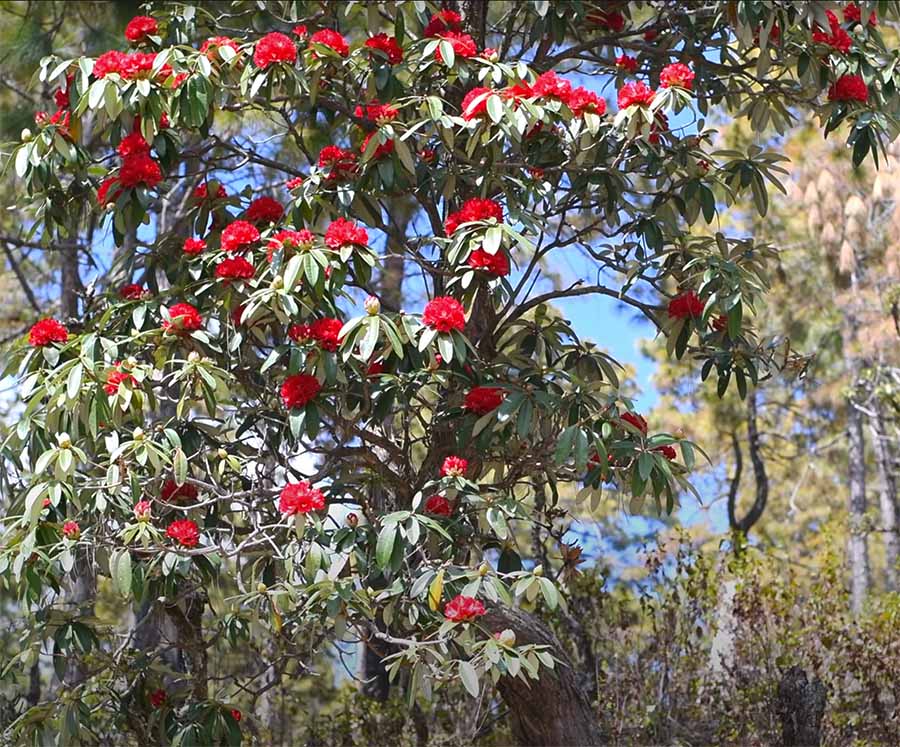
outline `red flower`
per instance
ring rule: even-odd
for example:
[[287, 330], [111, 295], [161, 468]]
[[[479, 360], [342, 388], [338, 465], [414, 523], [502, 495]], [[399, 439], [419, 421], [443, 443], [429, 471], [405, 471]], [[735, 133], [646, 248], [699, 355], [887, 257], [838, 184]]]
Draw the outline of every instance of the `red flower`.
[[[389, 140], [384, 143], [376, 146], [372, 156], [372, 160], [376, 160], [389, 155], [394, 151], [394, 144], [393, 140]], [[366, 135], [360, 147], [360, 152], [364, 153], [372, 137], [377, 134], [373, 132]]]
[[505, 396], [505, 391], [497, 387], [479, 386], [471, 389], [465, 396], [463, 405], [464, 409], [479, 415], [483, 415], [494, 410], [501, 405]]
[[280, 494], [279, 509], [282, 513], [288, 515], [303, 514], [324, 509], [326, 504], [324, 495], [320, 490], [313, 488], [309, 482], [304, 480], [298, 483], [291, 483], [285, 486]]
[[491, 88], [483, 87], [476, 87], [467, 92], [462, 101], [461, 106], [461, 112], [464, 120], [469, 121], [485, 114], [486, 112], [487, 101], [490, 95], [495, 92]]
[[444, 476], [460, 477], [465, 475], [469, 463], [466, 459], [455, 456], [448, 456], [443, 462], [440, 473]]
[[133, 508], [133, 512], [134, 516], [137, 521], [146, 522], [150, 521], [151, 517], [151, 505], [149, 501], [143, 500], [135, 504]]
[[76, 541], [80, 536], [80, 527], [78, 523], [74, 521], [66, 521], [63, 525], [62, 532], [65, 537]]
[[223, 279], [227, 281], [238, 279], [248, 279], [253, 277], [255, 272], [253, 265], [242, 256], [225, 258], [216, 267], [215, 273], [216, 277]]
[[318, 167], [329, 170], [327, 177], [328, 180], [335, 180], [345, 178], [356, 173], [357, 169], [357, 156], [355, 152], [349, 150], [345, 150], [335, 145], [330, 145], [323, 148], [319, 155], [318, 162]]
[[346, 40], [341, 34], [334, 30], [330, 29], [323, 29], [313, 34], [310, 40], [310, 44], [318, 44], [330, 48], [340, 56], [346, 58], [349, 54], [349, 48]]
[[858, 101], [863, 103], [867, 103], [869, 94], [867, 86], [861, 76], [857, 75], [842, 75], [829, 89], [827, 98], [831, 101]]
[[826, 13], [830, 27], [830, 33], [827, 33], [818, 27], [813, 31], [812, 38], [813, 42], [825, 44], [844, 54], [848, 53], [852, 45], [852, 41], [848, 33], [841, 27], [840, 22], [836, 15], [830, 9]]
[[305, 177], [299, 176], [290, 179], [286, 181], [285, 185], [287, 189], [291, 191], [302, 186]]
[[468, 264], [471, 268], [483, 270], [496, 277], [500, 277], [508, 275], [510, 271], [510, 266], [509, 261], [505, 254], [499, 250], [494, 254], [490, 254], [481, 247], [471, 253], [468, 260]]
[[100, 79], [111, 73], [119, 73], [126, 55], [120, 51], [116, 50], [111, 50], [104, 53], [98, 57], [94, 64], [92, 72], [95, 78]]
[[603, 29], [616, 33], [620, 33], [625, 28], [625, 17], [620, 13], [616, 11], [601, 11], [592, 12], [587, 14], [586, 20], [593, 25]]
[[144, 294], [145, 290], [141, 285], [133, 283], [124, 286], [120, 289], [119, 294], [120, 298], [124, 300], [141, 300]]
[[[120, 60], [118, 72], [124, 79], [129, 79], [141, 78], [150, 79], [153, 66], [156, 57], [156, 53], [148, 53], [135, 52], [124, 55]], [[162, 82], [169, 78], [172, 74], [172, 68], [168, 65], [164, 65], [158, 72], [156, 76], [157, 82]]]
[[616, 67], [627, 72], [632, 74], [635, 73], [639, 65], [638, 60], [624, 53], [616, 58]]
[[276, 232], [269, 240], [267, 247], [267, 254], [269, 262], [271, 262], [276, 251], [282, 250], [286, 253], [292, 249], [307, 249], [311, 247], [315, 239], [314, 235], [308, 229], [302, 229], [298, 231], [287, 229]]
[[137, 43], [144, 40], [147, 36], [159, 34], [158, 24], [155, 18], [145, 16], [136, 16], [130, 20], [125, 29], [125, 36], [128, 41], [132, 43]]
[[633, 105], [644, 106], [648, 105], [652, 102], [654, 95], [654, 91], [641, 81], [625, 83], [618, 93], [618, 108], [621, 110]]
[[165, 691], [161, 689], [157, 689], [157, 690], [149, 694], [148, 698], [151, 705], [154, 709], [159, 709], [164, 705], [167, 699], [167, 695]]
[[223, 251], [229, 252], [244, 251], [260, 239], [260, 234], [258, 230], [252, 223], [242, 220], [237, 220], [228, 225], [223, 232], [221, 238], [221, 247]]
[[385, 367], [383, 361], [377, 360], [369, 363], [366, 373], [368, 377], [373, 377], [378, 376], [384, 373]]
[[[192, 197], [194, 200], [201, 201], [208, 199], [209, 196], [208, 191], [208, 183], [204, 182], [196, 187], [192, 193]], [[216, 198], [226, 198], [227, 193], [223, 185], [219, 182], [216, 194]]]
[[653, 449], [653, 451], [661, 453], [666, 459], [670, 461], [674, 461], [677, 457], [676, 451], [674, 447], [670, 445], [664, 445]]
[[223, 47], [229, 47], [237, 54], [239, 50], [237, 42], [230, 37], [222, 36], [217, 36], [206, 39], [201, 45], [199, 50], [201, 54], [205, 54], [208, 59], [212, 60], [215, 53]]
[[334, 250], [338, 250], [342, 247], [348, 245], [366, 246], [368, 243], [368, 234], [365, 228], [361, 227], [349, 220], [342, 218], [338, 218], [330, 224], [326, 230], [324, 239], [326, 246]]
[[97, 200], [99, 205], [104, 206], [116, 200], [121, 193], [121, 190], [115, 190], [112, 195], [109, 194], [113, 186], [114, 186], [118, 183], [116, 177], [106, 177], [97, 189]]
[[696, 318], [702, 315], [705, 305], [702, 299], [692, 290], [683, 293], [670, 300], [668, 307], [668, 314], [671, 319], [679, 319]]
[[325, 350], [333, 352], [338, 348], [340, 341], [339, 333], [344, 323], [339, 319], [329, 317], [315, 320], [310, 326], [310, 336]]
[[392, 121], [398, 116], [398, 110], [391, 104], [382, 104], [377, 101], [372, 102], [364, 105], [357, 105], [354, 113], [356, 117], [369, 119], [379, 124], [381, 124]]
[[491, 199], [483, 198], [472, 198], [464, 203], [460, 210], [450, 214], [445, 221], [444, 229], [448, 236], [452, 235], [462, 224], [471, 222], [482, 221], [492, 218], [499, 222], [503, 223], [503, 209], [498, 203]]
[[594, 92], [582, 87], [578, 87], [572, 91], [569, 97], [565, 102], [575, 116], [580, 116], [586, 112], [591, 112], [601, 116], [605, 114], [606, 110], [606, 102]]
[[631, 425], [638, 430], [644, 435], [646, 435], [648, 431], [648, 425], [646, 420], [641, 415], [634, 413], [626, 412], [621, 416], [620, 420]]
[[163, 330], [186, 331], [197, 331], [202, 325], [202, 319], [197, 309], [189, 303], [177, 303], [167, 309], [172, 322], [163, 321], [162, 326]]
[[29, 333], [29, 345], [36, 347], [42, 347], [54, 342], [63, 343], [67, 342], [69, 334], [67, 328], [60, 322], [52, 318], [46, 318], [39, 321], [33, 325]]
[[159, 164], [146, 152], [140, 152], [125, 158], [118, 175], [117, 180], [122, 187], [129, 188], [142, 184], [152, 188], [156, 186], [162, 179], [162, 174]]
[[462, 28], [462, 18], [460, 14], [451, 10], [442, 10], [431, 17], [423, 32], [423, 37], [436, 37], [448, 31], [452, 31], [459, 32]]
[[297, 56], [297, 50], [293, 41], [285, 34], [278, 32], [271, 32], [259, 40], [256, 45], [253, 58], [254, 65], [263, 70], [276, 63], [295, 63]]
[[205, 240], [198, 238], [187, 238], [183, 245], [183, 252], [190, 255], [196, 255], [202, 253], [207, 247]]
[[447, 619], [453, 622], [467, 622], [472, 620], [485, 614], [486, 610], [482, 602], [473, 597], [458, 595], [444, 606], [444, 614]]
[[160, 499], [164, 502], [179, 502], [186, 501], [191, 502], [197, 500], [199, 493], [198, 489], [194, 484], [186, 482], [179, 486], [173, 479], [167, 479], [163, 484], [160, 493]]
[[116, 394], [121, 384], [126, 382], [133, 387], [137, 387], [138, 383], [134, 376], [129, 373], [123, 371], [118, 368], [120, 364], [116, 362], [116, 368], [110, 371], [108, 375], [106, 384], [104, 385], [104, 389], [108, 396], [112, 396]]
[[248, 221], [256, 224], [263, 223], [274, 223], [280, 221], [284, 214], [284, 208], [278, 201], [271, 197], [267, 196], [262, 196], [252, 201], [246, 210], [244, 218]]
[[463, 331], [466, 322], [464, 309], [461, 303], [452, 297], [445, 296], [435, 298], [426, 305], [422, 317], [423, 323], [428, 327], [442, 333], [446, 333], [454, 330]]
[[403, 51], [395, 38], [383, 33], [379, 33], [369, 38], [365, 43], [366, 47], [374, 50], [378, 50], [386, 56], [389, 64], [394, 65], [400, 63], [403, 58]]
[[654, 121], [650, 129], [650, 133], [648, 139], [651, 144], [658, 144], [660, 141], [660, 132], [667, 132], [669, 128], [668, 116], [663, 111], [657, 111], [654, 117]]
[[292, 30], [292, 33], [297, 36], [299, 41], [304, 42], [308, 39], [308, 29], [306, 25], [296, 25]]
[[303, 342], [312, 339], [312, 328], [310, 324], [302, 323], [291, 325], [288, 331], [288, 337], [296, 342]]
[[231, 709], [230, 714], [236, 722], [240, 722], [242, 718], [242, 714], [240, 710], [236, 709]]
[[479, 55], [479, 57], [487, 60], [493, 62], [497, 62], [499, 59], [499, 54], [498, 50], [494, 48], [487, 47], [483, 49]]
[[303, 407], [315, 398], [321, 389], [321, 385], [315, 376], [303, 373], [287, 376], [281, 387], [281, 396], [284, 406], [289, 409]]
[[571, 93], [571, 83], [551, 70], [540, 75], [535, 82], [532, 88], [534, 96], [540, 97], [557, 99], [561, 101], [566, 101]]
[[452, 515], [452, 507], [449, 501], [443, 495], [434, 495], [427, 499], [424, 505], [424, 509], [426, 512], [434, 515], [448, 517]]
[[193, 520], [187, 519], [180, 519], [170, 523], [166, 531], [166, 535], [182, 546], [190, 548], [198, 545], [199, 541], [199, 527]]
[[132, 132], [126, 136], [121, 140], [117, 149], [118, 154], [123, 158], [127, 158], [135, 155], [149, 153], [150, 147], [143, 136], [140, 132]]
[[[471, 58], [477, 55], [477, 47], [474, 40], [470, 35], [452, 31], [440, 35], [441, 40], [449, 42], [457, 58]], [[435, 49], [435, 57], [440, 62], [444, 62], [440, 45]]]
[[662, 88], [675, 87], [679, 87], [691, 90], [695, 75], [688, 66], [682, 63], [673, 63], [663, 68], [660, 74], [660, 85]]
[[535, 95], [532, 86], [524, 80], [512, 86], [509, 86], [501, 91], [500, 94], [504, 99], [513, 101], [517, 103], [520, 99], [533, 97]]

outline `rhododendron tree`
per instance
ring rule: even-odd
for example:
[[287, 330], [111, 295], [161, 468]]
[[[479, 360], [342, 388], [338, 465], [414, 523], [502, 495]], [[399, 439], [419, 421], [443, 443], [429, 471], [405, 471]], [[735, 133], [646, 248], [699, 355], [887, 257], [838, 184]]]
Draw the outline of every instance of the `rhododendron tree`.
[[[857, 163], [878, 155], [894, 132], [897, 81], [877, 26], [858, 22], [877, 8], [871, 1], [840, 17], [816, 4], [705, 2], [687, 14], [681, 2], [417, 2], [235, 2], [228, 6], [148, 3], [115, 48], [96, 58], [48, 56], [38, 72], [63, 114], [25, 133], [10, 157], [38, 233], [48, 244], [107, 230], [110, 269], [88, 287], [67, 283], [64, 313], [40, 320], [14, 347], [8, 374], [18, 377], [23, 416], [2, 447], [15, 497], [0, 552], [0, 568], [36, 621], [18, 659], [28, 664], [39, 641], [54, 640], [55, 655], [74, 662], [60, 698], [22, 717], [16, 736], [37, 740], [49, 728], [67, 736], [111, 722], [143, 742], [237, 743], [267, 687], [259, 673], [210, 671], [209, 648], [273, 640], [299, 662], [301, 640], [318, 649], [355, 641], [412, 704], [450, 682], [506, 700], [515, 736], [525, 744], [599, 744], [588, 697], [540, 616], [566, 613], [566, 574], [549, 573], [520, 538], [521, 531], [562, 548], [571, 521], [559, 497], [566, 490], [594, 511], [606, 495], [629, 510], [668, 513], [695, 493], [690, 481], [697, 445], [649, 425], [620, 386], [618, 366], [604, 351], [602, 326], [582, 337], [558, 309], [563, 299], [606, 296], [649, 321], [665, 338], [672, 357], [693, 356], [721, 392], [746, 387], [788, 363], [777, 344], [754, 333], [753, 317], [775, 249], [717, 228], [720, 214], [747, 194], [762, 216], [785, 171], [777, 149], [719, 150], [705, 117], [746, 118], [754, 131], [783, 130], [801, 110], [820, 117], [823, 135], [845, 136]], [[137, 627], [170, 622], [171, 636], [135, 635], [124, 622], [98, 623], [86, 592], [100, 584], [134, 606]], [[577, 257], [584, 279], [560, 286], [544, 270], [560, 257]], [[211, 605], [211, 588], [221, 590], [224, 608]], [[268, 726], [261, 722], [253, 732], [264, 745]], [[236, 716], [229, 698], [247, 696]]]

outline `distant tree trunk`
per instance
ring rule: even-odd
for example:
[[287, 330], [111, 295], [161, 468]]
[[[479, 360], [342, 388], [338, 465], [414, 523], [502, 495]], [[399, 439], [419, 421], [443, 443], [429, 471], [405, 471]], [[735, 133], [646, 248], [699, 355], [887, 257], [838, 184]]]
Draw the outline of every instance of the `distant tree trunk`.
[[735, 473], [732, 479], [728, 499], [728, 516], [731, 529], [746, 534], [761, 518], [767, 503], [769, 487], [765, 465], [761, 452], [760, 437], [758, 426], [757, 391], [754, 387], [747, 395], [747, 415], [748, 447], [755, 480], [755, 497], [754, 502], [747, 514], [742, 518], [737, 517], [737, 506], [738, 490], [742, 472], [742, 452], [737, 436], [733, 433], [733, 440], [735, 456]]
[[885, 583], [887, 591], [895, 591], [898, 587], [898, 569], [897, 564], [900, 557], [900, 534], [898, 528], [896, 493], [897, 488], [894, 474], [891, 445], [888, 441], [881, 402], [875, 401], [875, 415], [871, 423], [871, 430], [880, 483], [880, 502], [881, 526], [885, 549]]
[[517, 609], [499, 605], [490, 608], [482, 620], [490, 630], [499, 631], [507, 628], [515, 631], [517, 644], [537, 644], [549, 646], [554, 656], [561, 660], [552, 671], [542, 666], [540, 679], [536, 682], [510, 677], [501, 678], [498, 683], [500, 693], [510, 711], [513, 736], [522, 747], [558, 747], [562, 745], [584, 747], [605, 744], [595, 713], [561, 644], [549, 628], [534, 616]]
[[863, 428], [863, 415], [852, 397], [848, 403], [847, 425], [849, 498], [848, 506], [849, 514], [849, 551], [851, 599], [851, 610], [857, 616], [861, 611], [868, 593], [870, 578], [867, 535], [865, 524], [866, 500], [865, 448]]
[[[94, 573], [92, 552], [90, 547], [80, 546], [76, 549], [75, 562], [71, 576], [71, 583], [67, 597], [68, 604], [76, 609], [72, 612], [75, 618], [89, 617], [93, 615], [96, 592], [96, 579]], [[73, 655], [69, 657], [68, 665], [63, 678], [64, 684], [69, 687], [75, 687], [82, 684], [85, 680], [87, 675], [82, 657]]]
[[821, 743], [821, 725], [826, 703], [826, 688], [818, 678], [809, 679], [806, 673], [800, 667], [794, 666], [785, 673], [778, 687], [777, 696], [777, 709], [782, 725], [782, 747], [818, 747]]

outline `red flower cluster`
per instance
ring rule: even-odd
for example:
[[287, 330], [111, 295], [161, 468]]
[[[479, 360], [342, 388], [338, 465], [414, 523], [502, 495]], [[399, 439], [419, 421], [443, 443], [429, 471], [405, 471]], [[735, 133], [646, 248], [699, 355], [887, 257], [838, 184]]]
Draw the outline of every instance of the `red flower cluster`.
[[231, 709], [230, 714], [236, 722], [240, 722], [242, 718], [242, 714], [240, 710], [236, 709]]
[[690, 90], [695, 76], [694, 72], [686, 65], [682, 63], [673, 63], [663, 68], [660, 74], [660, 85], [662, 88], [675, 87], [680, 87]]
[[227, 258], [221, 261], [216, 267], [215, 273], [216, 277], [227, 281], [253, 278], [255, 271], [253, 266], [248, 260], [241, 256]]
[[670, 445], [665, 445], [654, 448], [653, 451], [661, 453], [666, 459], [670, 461], [674, 461], [677, 457], [677, 453], [674, 447]]
[[340, 331], [344, 324], [340, 319], [327, 317], [313, 321], [311, 324], [294, 324], [289, 328], [288, 336], [296, 342], [312, 340], [318, 343], [323, 349], [334, 352], [340, 344]]
[[607, 11], [599, 10], [587, 14], [586, 20], [593, 25], [599, 28], [616, 33], [623, 31], [625, 26], [625, 17], [617, 11]]
[[292, 33], [302, 42], [306, 41], [308, 37], [308, 29], [306, 25], [301, 24], [296, 26], [292, 29]]
[[230, 37], [222, 36], [210, 37], [202, 43], [199, 50], [201, 54], [206, 55], [208, 59], [212, 60], [217, 50], [223, 47], [229, 47], [237, 54], [239, 50], [237, 42]]
[[127, 284], [120, 289], [119, 294], [120, 298], [124, 300], [142, 300], [145, 290], [141, 285], [134, 283], [130, 284]]
[[69, 334], [65, 325], [58, 321], [52, 318], [45, 318], [34, 324], [30, 330], [29, 335], [29, 344], [34, 347], [43, 347], [54, 342], [61, 343], [67, 342]]
[[293, 41], [285, 34], [278, 32], [271, 32], [259, 40], [256, 45], [253, 58], [254, 65], [261, 69], [265, 69], [274, 64], [281, 63], [293, 64], [297, 58], [297, 50]]
[[442, 333], [447, 333], [454, 330], [463, 331], [466, 322], [464, 308], [460, 302], [449, 296], [436, 297], [427, 304], [423, 312], [422, 321], [428, 327]]
[[196, 547], [199, 542], [199, 527], [193, 520], [187, 519], [180, 519], [170, 523], [166, 531], [166, 535], [182, 546], [187, 548]]
[[357, 157], [355, 152], [343, 149], [334, 145], [330, 145], [323, 148], [319, 155], [318, 162], [318, 167], [329, 170], [327, 177], [328, 180], [337, 180], [347, 178], [353, 176], [357, 170]]
[[648, 424], [645, 418], [637, 413], [626, 412], [621, 416], [620, 420], [631, 425], [638, 430], [644, 435], [646, 435], [648, 431]]
[[403, 51], [395, 38], [384, 33], [380, 33], [370, 37], [365, 43], [365, 47], [382, 52], [387, 58], [388, 63], [392, 65], [400, 63], [403, 58]]
[[380, 360], [376, 360], [369, 363], [366, 373], [368, 377], [372, 377], [379, 376], [384, 373], [385, 369], [384, 363]]
[[828, 93], [828, 99], [832, 101], [858, 101], [864, 103], [868, 101], [869, 92], [866, 84], [860, 75], [842, 75], [835, 83], [830, 86]]
[[[851, 1], [843, 8], [843, 17], [846, 22], [861, 23], [861, 9], [856, 3]], [[875, 11], [872, 11], [868, 20], [868, 25], [873, 26], [877, 26], [877, 15]]]
[[392, 104], [382, 104], [377, 101], [373, 101], [364, 105], [357, 105], [354, 113], [356, 117], [369, 119], [379, 124], [392, 121], [398, 116], [399, 112]]
[[486, 610], [482, 602], [476, 598], [462, 595], [458, 595], [445, 605], [444, 610], [444, 614], [447, 619], [453, 622], [467, 622], [472, 620], [485, 614]]
[[503, 252], [499, 250], [493, 255], [489, 253], [482, 248], [478, 248], [469, 255], [468, 264], [470, 268], [483, 270], [489, 274], [499, 278], [508, 275], [510, 271], [510, 267], [509, 260]]
[[839, 52], [846, 54], [850, 51], [852, 40], [848, 33], [842, 28], [839, 20], [833, 11], [829, 10], [826, 13], [830, 27], [830, 33], [823, 31], [819, 26], [814, 30], [812, 36], [813, 42], [826, 44]]
[[304, 181], [304, 177], [300, 176], [289, 179], [285, 182], [285, 186], [289, 191], [298, 188], [302, 185]]
[[248, 207], [244, 216], [245, 220], [256, 224], [263, 223], [274, 223], [280, 221], [284, 214], [284, 208], [278, 201], [271, 197], [267, 196], [262, 196], [252, 201]]
[[448, 456], [443, 463], [440, 472], [442, 476], [460, 477], [465, 475], [469, 463], [466, 459], [455, 456]]
[[304, 480], [298, 483], [291, 483], [285, 486], [280, 494], [279, 505], [279, 510], [286, 515], [305, 514], [310, 512], [324, 509], [326, 504], [324, 494], [317, 489], [312, 487], [310, 483]]
[[183, 245], [183, 252], [190, 255], [196, 255], [202, 253], [207, 247], [205, 240], [198, 238], [187, 238]]
[[281, 396], [284, 406], [289, 409], [303, 407], [315, 398], [321, 389], [321, 385], [315, 376], [303, 373], [287, 376], [281, 387]]
[[452, 513], [452, 507], [449, 501], [443, 495], [433, 495], [426, 500], [424, 506], [425, 512], [438, 516], [450, 517]]
[[116, 362], [115, 367], [108, 375], [104, 389], [107, 395], [112, 396], [117, 393], [120, 385], [126, 382], [133, 387], [137, 387], [138, 383], [133, 375], [120, 369], [120, 363]]
[[449, 237], [463, 224], [471, 222], [484, 221], [493, 218], [499, 222], [503, 223], [503, 209], [496, 201], [486, 198], [473, 198], [466, 201], [460, 209], [447, 217], [444, 225], [445, 231]]
[[[372, 156], [372, 160], [376, 160], [389, 155], [394, 151], [394, 140], [389, 140], [377, 146], [376, 146]], [[360, 146], [360, 153], [364, 153], [369, 144], [370, 140], [378, 133], [373, 132], [367, 134]]]
[[140, 132], [134, 131], [123, 138], [120, 142], [117, 148], [118, 154], [124, 159], [141, 154], [149, 153], [151, 147]]
[[160, 499], [164, 502], [190, 502], [197, 500], [199, 493], [198, 489], [194, 484], [186, 482], [179, 486], [174, 479], [167, 479], [164, 483], [160, 491]]
[[132, 43], [137, 43], [144, 40], [148, 36], [158, 34], [159, 29], [156, 19], [146, 16], [138, 16], [131, 19], [127, 25], [125, 31], [125, 36], [128, 41]]
[[345, 38], [339, 33], [331, 29], [323, 29], [313, 34], [310, 40], [310, 44], [318, 44], [329, 48], [345, 59], [349, 54], [349, 47]]
[[298, 231], [287, 229], [276, 232], [269, 240], [267, 247], [267, 253], [268, 261], [271, 262], [276, 252], [283, 249], [286, 255], [289, 249], [307, 249], [311, 247], [315, 239], [314, 235], [308, 229], [302, 229]]
[[[467, 34], [451, 31], [439, 35], [441, 40], [449, 42], [454, 52], [456, 58], [463, 58], [463, 59], [475, 57], [477, 53], [477, 47], [473, 38]], [[438, 62], [444, 62], [440, 44], [435, 50], [435, 57]]]
[[652, 102], [654, 95], [654, 91], [642, 81], [625, 83], [618, 93], [618, 108], [621, 110], [633, 105], [646, 106]]
[[221, 250], [229, 252], [245, 251], [261, 238], [259, 231], [252, 223], [242, 220], [237, 220], [228, 225], [223, 232], [221, 238]]
[[492, 88], [482, 87], [476, 87], [467, 92], [461, 103], [461, 112], [464, 120], [469, 121], [485, 114], [488, 99], [491, 93], [495, 93]]
[[159, 709], [164, 705], [167, 699], [167, 695], [165, 691], [161, 689], [157, 689], [157, 690], [149, 694], [148, 699], [151, 705], [155, 709]]
[[638, 60], [624, 53], [616, 58], [616, 67], [627, 72], [632, 74], [635, 73], [639, 65]]
[[122, 187], [129, 188], [142, 184], [152, 188], [156, 186], [162, 179], [162, 174], [159, 164], [144, 150], [134, 154], [124, 159], [118, 176], [117, 180]]
[[479, 415], [483, 415], [494, 410], [501, 405], [505, 396], [505, 391], [497, 387], [479, 386], [471, 389], [465, 396], [463, 404], [464, 409]]
[[[136, 52], [130, 53], [124, 53], [117, 50], [111, 50], [100, 55], [95, 62], [92, 72], [97, 79], [103, 78], [112, 73], [116, 73], [126, 80], [141, 78], [150, 78], [156, 54]], [[172, 76], [173, 71], [170, 65], [164, 65], [157, 74], [156, 79], [160, 84]]]
[[428, 23], [423, 30], [423, 36], [428, 37], [436, 37], [449, 31], [458, 32], [462, 30], [462, 18], [460, 14], [451, 10], [442, 10], [431, 17]]
[[598, 96], [595, 92], [589, 90], [583, 87], [578, 87], [573, 90], [567, 101], [563, 102], [568, 106], [575, 116], [581, 116], [586, 112], [590, 112], [601, 116], [605, 114], [606, 110], [606, 101]]
[[162, 326], [163, 330], [182, 331], [197, 331], [202, 325], [202, 319], [199, 312], [193, 305], [186, 303], [177, 303], [167, 309], [172, 322], [163, 321]]
[[[196, 187], [192, 193], [192, 197], [194, 200], [201, 201], [205, 200], [209, 198], [209, 192], [208, 183], [204, 182]], [[219, 182], [215, 197], [219, 199], [225, 198], [227, 194], [225, 187]]]
[[62, 527], [62, 532], [65, 537], [72, 540], [77, 540], [80, 536], [80, 527], [78, 523], [70, 520], [65, 522]]
[[705, 305], [702, 299], [692, 290], [680, 294], [671, 300], [668, 305], [668, 316], [673, 319], [679, 319], [696, 318], [702, 315]]
[[342, 247], [347, 245], [366, 246], [368, 243], [368, 234], [365, 228], [361, 227], [349, 220], [342, 218], [338, 218], [330, 224], [326, 230], [324, 239], [326, 246], [334, 250], [338, 250]]

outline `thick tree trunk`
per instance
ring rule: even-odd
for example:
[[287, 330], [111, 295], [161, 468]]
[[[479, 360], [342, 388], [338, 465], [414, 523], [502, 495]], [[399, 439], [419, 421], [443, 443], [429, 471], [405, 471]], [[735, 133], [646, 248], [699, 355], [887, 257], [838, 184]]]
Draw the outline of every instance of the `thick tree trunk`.
[[900, 534], [898, 528], [896, 493], [897, 488], [893, 468], [892, 449], [887, 437], [881, 402], [875, 402], [876, 412], [871, 425], [872, 438], [880, 482], [880, 522], [884, 540], [885, 554], [885, 583], [887, 591], [895, 591], [898, 587], [898, 569], [897, 564], [900, 557]]
[[826, 688], [818, 678], [809, 679], [801, 668], [794, 666], [785, 673], [779, 685], [777, 695], [777, 709], [782, 725], [782, 747], [818, 747], [821, 743], [821, 725], [826, 703]]
[[491, 608], [482, 620], [491, 630], [498, 631], [508, 628], [515, 632], [517, 644], [537, 644], [549, 646], [553, 655], [561, 660], [552, 671], [542, 666], [540, 679], [535, 681], [509, 677], [501, 678], [498, 684], [499, 691], [510, 711], [514, 738], [523, 747], [551, 747], [570, 746], [587, 747], [604, 744], [594, 711], [560, 642], [548, 627], [535, 617], [518, 609], [497, 606]]

